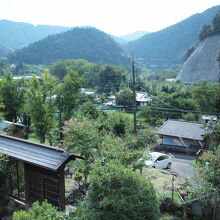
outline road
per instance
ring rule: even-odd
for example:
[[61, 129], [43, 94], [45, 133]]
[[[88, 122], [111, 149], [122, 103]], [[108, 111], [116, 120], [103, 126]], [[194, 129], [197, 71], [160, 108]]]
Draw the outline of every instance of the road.
[[174, 172], [178, 174], [178, 176], [185, 177], [183, 178], [194, 176], [192, 175], [196, 174], [196, 170], [193, 168], [192, 163], [192, 162], [195, 158], [194, 156], [190, 155], [174, 153], [172, 153], [174, 156], [175, 157], [172, 163], [172, 168], [171, 166], [170, 172]]

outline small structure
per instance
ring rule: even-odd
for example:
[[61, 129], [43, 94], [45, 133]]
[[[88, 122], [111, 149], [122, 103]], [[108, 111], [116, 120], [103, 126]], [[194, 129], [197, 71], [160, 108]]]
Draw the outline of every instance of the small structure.
[[10, 181], [10, 185], [11, 197], [26, 203], [30, 204], [36, 201], [42, 201], [46, 200], [61, 210], [65, 210], [65, 185], [64, 172], [65, 166], [70, 160], [74, 160], [77, 158], [84, 159], [81, 157], [71, 155], [62, 149], [40, 144], [17, 138], [4, 135], [0, 135], [0, 152], [11, 157], [14, 162], [15, 167], [11, 170]]
[[[151, 99], [148, 93], [144, 92], [136, 92], [136, 105], [141, 107], [143, 106], [147, 106], [148, 102], [152, 100]], [[115, 95], [112, 95], [107, 97], [107, 103], [106, 101], [105, 105], [112, 106], [119, 108], [123, 108], [123, 106], [116, 103], [116, 99]]]
[[136, 105], [139, 106], [147, 106], [148, 102], [152, 100], [151, 99], [148, 93], [144, 92], [136, 92]]
[[202, 119], [205, 123], [214, 123], [212, 122], [216, 123], [217, 121], [217, 117], [211, 116], [206, 116], [204, 115], [203, 114]]
[[2, 120], [4, 121], [0, 121], [0, 130], [1, 134], [2, 132], [7, 134], [11, 134], [9, 135], [21, 138], [25, 138], [27, 137], [26, 132], [26, 130], [27, 126], [23, 125], [23, 124], [11, 122], [10, 121]]
[[98, 95], [93, 91], [88, 90], [84, 88], [81, 88], [81, 93], [85, 95], [89, 98], [93, 99], [97, 99], [98, 97]]
[[208, 149], [209, 142], [207, 138], [204, 136], [206, 132], [205, 128], [203, 128], [203, 124], [194, 122], [190, 122], [177, 120], [167, 120], [161, 127], [157, 129], [156, 133], [159, 134], [162, 138], [162, 142], [161, 147], [162, 145], [163, 149], [172, 151], [190, 153], [195, 153], [200, 149]]

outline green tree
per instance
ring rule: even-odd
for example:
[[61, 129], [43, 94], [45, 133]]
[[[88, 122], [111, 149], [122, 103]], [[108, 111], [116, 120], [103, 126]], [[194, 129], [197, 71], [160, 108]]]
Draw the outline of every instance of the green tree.
[[115, 219], [127, 220], [140, 219], [149, 219], [153, 220], [159, 219], [159, 205], [156, 194], [155, 190], [149, 180], [129, 169], [125, 168], [117, 162], [104, 165], [97, 165], [95, 169], [94, 169], [90, 178], [90, 185], [87, 193], [85, 198], [83, 202], [76, 212], [79, 218], [82, 219], [110, 220]]
[[142, 155], [142, 151], [140, 151], [130, 147], [127, 142], [127, 140], [125, 140], [119, 137], [114, 137], [111, 135], [105, 135], [103, 138], [101, 145], [101, 159], [105, 162], [115, 161], [116, 160], [126, 167], [133, 167], [133, 166], [136, 162]]
[[99, 115], [99, 110], [97, 110], [95, 105], [94, 104], [94, 103], [89, 100], [89, 101], [86, 102], [81, 106], [79, 111], [82, 116], [92, 119], [96, 119]]
[[213, 27], [213, 33], [215, 34], [219, 34], [220, 32], [220, 13], [219, 11], [213, 19], [212, 25]]
[[[64, 121], [70, 119], [73, 113], [75, 107], [77, 106], [80, 93], [80, 89], [82, 85], [82, 78], [79, 77], [77, 72], [72, 70], [68, 72], [66, 76], [64, 78], [63, 82], [58, 85], [56, 89], [56, 101], [55, 103], [57, 107], [58, 113], [59, 127], [60, 131]], [[62, 138], [62, 132], [60, 132], [60, 138], [61, 140]]]
[[203, 27], [200, 33], [199, 37], [200, 41], [201, 41], [207, 37], [211, 35], [212, 35], [213, 32], [212, 25], [206, 25], [208, 24], [204, 25], [203, 26]]
[[14, 80], [10, 71], [8, 70], [5, 77], [2, 79], [0, 91], [2, 99], [2, 103], [4, 106], [3, 110], [4, 114], [6, 120], [11, 121], [17, 122], [19, 114], [19, 112], [21, 109], [24, 103], [24, 95], [25, 91], [24, 86], [24, 80]]
[[100, 73], [98, 77], [97, 86], [98, 84], [98, 92], [103, 93], [103, 92], [107, 94], [114, 93], [115, 91], [119, 91], [121, 83], [125, 81], [126, 77], [126, 72], [124, 68], [111, 65], [107, 65]]
[[116, 94], [116, 103], [119, 105], [121, 105], [125, 107], [130, 108], [133, 106], [133, 94], [132, 90], [128, 88], [125, 88], [121, 90]]
[[75, 176], [80, 188], [80, 184], [86, 185], [87, 183], [87, 179], [90, 171], [91, 171], [94, 160], [98, 157], [99, 153], [100, 137], [97, 130], [90, 120], [83, 120], [79, 121], [76, 119], [71, 119], [65, 123], [64, 130], [64, 146], [67, 147], [68, 151], [74, 154], [80, 155], [85, 159], [80, 161], [76, 164], [76, 174]]
[[50, 74], [48, 70], [45, 70], [45, 71], [42, 76], [42, 82], [39, 80], [34, 76], [33, 75], [33, 79], [29, 82], [28, 87], [29, 88], [27, 92], [26, 99], [26, 108], [30, 115], [31, 116], [32, 124], [36, 133], [39, 138], [41, 143], [45, 143], [46, 134], [48, 134], [55, 126], [55, 107], [54, 102], [55, 88], [57, 84], [57, 82], [55, 78], [51, 75]]
[[59, 63], [55, 63], [50, 69], [50, 72], [55, 76], [60, 79], [63, 79], [67, 73], [67, 69], [65, 63], [63, 62], [57, 62]]
[[114, 135], [118, 136], [122, 136], [131, 131], [132, 127], [131, 118], [128, 117], [128, 116], [121, 112], [115, 112], [108, 114], [108, 117], [106, 122], [109, 129]]

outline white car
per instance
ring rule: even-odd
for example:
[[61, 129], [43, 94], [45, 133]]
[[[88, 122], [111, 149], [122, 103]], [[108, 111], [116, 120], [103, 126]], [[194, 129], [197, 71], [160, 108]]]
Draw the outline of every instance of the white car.
[[171, 167], [171, 166], [174, 156], [170, 154], [169, 155], [167, 154], [162, 153], [158, 152], [150, 152], [148, 155], [148, 159], [144, 161], [144, 165], [145, 167], [160, 168], [160, 169], [165, 168], [170, 169]]

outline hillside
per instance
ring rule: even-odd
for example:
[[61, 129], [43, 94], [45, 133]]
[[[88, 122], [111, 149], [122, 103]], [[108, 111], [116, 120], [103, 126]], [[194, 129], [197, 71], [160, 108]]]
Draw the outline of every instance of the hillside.
[[220, 35], [216, 35], [204, 39], [204, 40], [200, 42], [196, 48], [193, 53], [187, 60], [184, 64], [180, 72], [177, 77], [177, 80], [188, 83], [192, 83], [200, 80], [205, 79], [211, 82], [219, 82], [220, 77], [219, 72], [220, 72], [219, 67], [219, 63], [217, 60], [218, 57], [220, 52], [220, 48], [215, 46], [220, 44]]
[[126, 41], [133, 41], [138, 39], [145, 35], [150, 33], [151, 32], [143, 31], [136, 31], [136, 32], [124, 35], [120, 37], [122, 39]]
[[128, 60], [121, 48], [110, 36], [105, 33], [94, 28], [75, 28], [66, 32], [50, 36], [44, 39], [34, 43], [30, 44], [29, 46], [16, 51], [9, 56], [9, 60], [12, 62], [22, 62], [30, 64], [48, 64], [63, 60], [70, 59], [84, 59], [90, 62], [98, 63], [97, 62], [106, 64], [125, 65], [128, 63]]
[[136, 57], [148, 58], [148, 67], [150, 67], [155, 64], [157, 68], [165, 68], [175, 64], [180, 64], [183, 56], [187, 49], [191, 47], [191, 45], [198, 41], [199, 34], [204, 24], [210, 24], [213, 18], [220, 9], [220, 6], [215, 6], [201, 13], [196, 14], [176, 24], [166, 28], [160, 31], [148, 34], [137, 40], [129, 43], [125, 45], [124, 49], [129, 53], [133, 50]]
[[58, 33], [66, 31], [72, 28], [68, 27], [53, 26], [45, 25], [39, 25], [35, 26], [31, 24], [22, 22], [17, 22], [6, 20], [0, 20], [0, 31], [1, 29], [0, 36], [0, 44], [1, 44], [11, 49], [16, 49], [21, 48], [28, 45], [30, 43], [37, 41], [46, 37], [49, 35]]
[[10, 52], [10, 50], [4, 46], [0, 44], [0, 57], [5, 56]]

